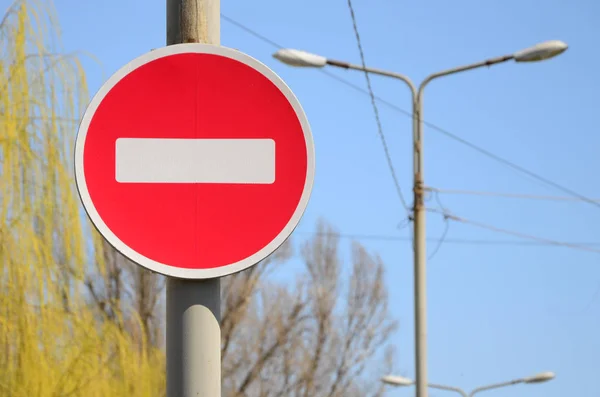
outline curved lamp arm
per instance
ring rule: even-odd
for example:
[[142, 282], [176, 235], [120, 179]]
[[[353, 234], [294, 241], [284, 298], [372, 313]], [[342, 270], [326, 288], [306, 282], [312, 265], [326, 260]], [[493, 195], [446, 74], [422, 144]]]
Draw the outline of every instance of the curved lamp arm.
[[515, 380], [499, 383], [489, 385], [480, 387], [475, 389], [470, 393], [468, 397], [472, 397], [476, 394], [482, 391], [486, 391], [487, 390], [500, 388], [509, 386], [524, 382], [524, 379], [517, 379]]
[[464, 397], [469, 397], [467, 393], [463, 390], [461, 388], [448, 386], [445, 385], [431, 384], [432, 383], [428, 384], [428, 387], [443, 390], [456, 392], [460, 394]]

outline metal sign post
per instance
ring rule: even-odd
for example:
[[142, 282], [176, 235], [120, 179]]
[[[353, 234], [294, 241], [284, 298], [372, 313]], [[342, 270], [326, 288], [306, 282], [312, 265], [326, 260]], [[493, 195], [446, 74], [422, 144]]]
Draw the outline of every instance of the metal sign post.
[[315, 168], [313, 140], [308, 121], [298, 101], [286, 84], [264, 64], [236, 50], [219, 46], [219, 4], [213, 0], [168, 0], [167, 8], [167, 46], [143, 54], [120, 69], [102, 86], [90, 103], [82, 119], [75, 144], [75, 176], [82, 203], [93, 224], [113, 247], [137, 264], [167, 277], [167, 397], [220, 397], [221, 383], [220, 278], [249, 268], [273, 253], [291, 234], [304, 213], [312, 190]]

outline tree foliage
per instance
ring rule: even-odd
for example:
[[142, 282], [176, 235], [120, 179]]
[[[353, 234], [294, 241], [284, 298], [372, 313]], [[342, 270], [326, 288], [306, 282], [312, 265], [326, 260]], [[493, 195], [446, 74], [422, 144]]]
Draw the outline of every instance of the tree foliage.
[[[164, 340], [164, 278], [140, 268], [120, 255], [91, 228], [79, 205], [74, 183], [72, 157], [77, 122], [88, 98], [83, 69], [77, 57], [64, 55], [58, 46], [57, 25], [50, 6], [23, 1], [13, 3], [0, 24], [0, 270], [0, 397], [101, 396], [165, 396]], [[314, 236], [301, 245], [297, 256], [290, 241], [259, 265], [222, 280], [222, 319], [223, 395], [227, 397], [250, 396], [334, 397], [379, 395], [381, 391], [377, 379], [390, 358], [385, 349], [387, 338], [396, 325], [389, 317], [383, 263], [358, 243], [352, 243], [349, 259], [345, 261], [337, 233], [324, 222], [319, 223]]]
[[[84, 74], [77, 58], [60, 54], [60, 49], [52, 47], [58, 38], [55, 33], [56, 22], [49, 6], [40, 4], [35, 7], [24, 1], [18, 1], [8, 9], [0, 25], [0, 221], [0, 396], [149, 396], [164, 390], [163, 356], [158, 350], [146, 350], [136, 355], [139, 344], [122, 325], [122, 311], [116, 310], [112, 313], [116, 321], [108, 321], [88, 304], [89, 297], [84, 288], [89, 264], [96, 264], [97, 275], [105, 275], [109, 269], [104, 266], [102, 242], [83, 220], [73, 180], [72, 157], [76, 123], [87, 97]], [[139, 316], [130, 316], [130, 322], [139, 321]]]

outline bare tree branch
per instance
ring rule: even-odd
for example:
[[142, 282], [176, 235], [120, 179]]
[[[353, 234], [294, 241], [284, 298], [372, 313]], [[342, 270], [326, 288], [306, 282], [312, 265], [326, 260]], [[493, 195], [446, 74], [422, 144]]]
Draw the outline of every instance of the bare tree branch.
[[[301, 263], [294, 267], [294, 274], [284, 273], [296, 279], [296, 284], [283, 283], [268, 275], [268, 270], [276, 265], [276, 260], [226, 279], [223, 295], [223, 391], [226, 396], [249, 396], [340, 397], [365, 395], [366, 376], [375, 376], [377, 380], [381, 374], [368, 374], [366, 369], [372, 367], [369, 361], [381, 355], [387, 340], [397, 325], [390, 319], [388, 311], [388, 297], [384, 282], [384, 265], [380, 258], [371, 254], [357, 242], [352, 244], [352, 259], [349, 276], [340, 254], [339, 236], [329, 225], [321, 221], [313, 238], [303, 244], [301, 250]], [[379, 397], [381, 387], [370, 384], [369, 393]]]

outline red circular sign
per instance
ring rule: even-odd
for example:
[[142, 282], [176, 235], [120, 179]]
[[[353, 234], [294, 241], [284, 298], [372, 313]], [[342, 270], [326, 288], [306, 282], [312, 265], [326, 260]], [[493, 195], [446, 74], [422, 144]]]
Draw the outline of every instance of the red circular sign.
[[248, 56], [228, 48], [198, 44], [184, 44], [157, 49], [136, 59], [113, 75], [94, 97], [84, 116], [76, 142], [76, 179], [82, 202], [93, 223], [108, 241], [126, 256], [143, 266], [162, 274], [184, 278], [212, 278], [234, 273], [253, 265], [270, 254], [287, 239], [299, 221], [307, 205], [314, 178], [314, 148], [308, 123], [299, 102], [282, 80], [263, 64]]

